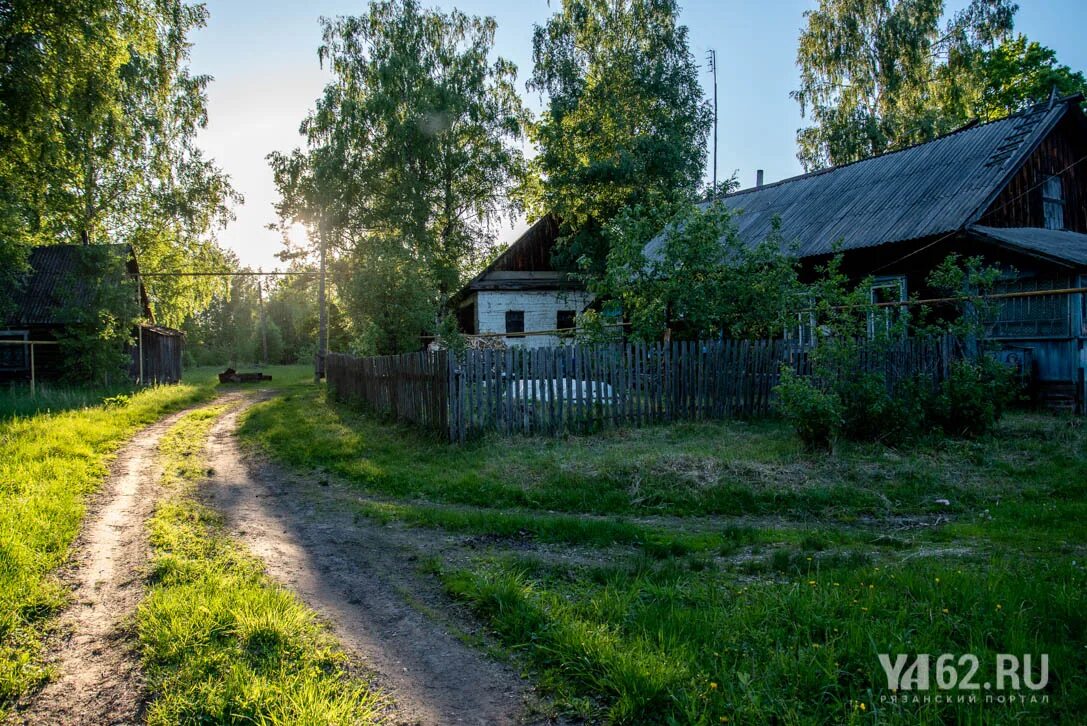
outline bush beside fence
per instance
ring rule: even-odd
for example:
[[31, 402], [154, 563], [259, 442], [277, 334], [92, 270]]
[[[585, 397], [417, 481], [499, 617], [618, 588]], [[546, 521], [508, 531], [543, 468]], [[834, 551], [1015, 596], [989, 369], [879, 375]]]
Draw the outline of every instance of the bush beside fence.
[[[340, 400], [358, 403], [380, 414], [440, 432], [457, 443], [490, 431], [506, 434], [555, 434], [592, 431], [611, 426], [639, 426], [661, 422], [709, 420], [770, 415], [783, 364], [803, 376], [811, 375], [810, 352], [783, 340], [721, 341], [685, 341], [464, 351], [460, 356], [446, 351], [362, 358], [333, 353], [328, 355], [327, 374], [331, 393]], [[904, 377], [920, 374], [936, 385], [945, 378], [958, 347], [952, 338], [908, 339], [864, 356], [862, 367], [886, 371], [889, 385]]]

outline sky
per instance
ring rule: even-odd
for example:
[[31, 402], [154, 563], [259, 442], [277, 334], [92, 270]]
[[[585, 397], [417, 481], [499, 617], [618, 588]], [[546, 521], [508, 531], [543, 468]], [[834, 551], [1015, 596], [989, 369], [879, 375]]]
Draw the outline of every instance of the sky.
[[[207, 26], [193, 34], [192, 71], [215, 78], [208, 90], [209, 123], [198, 139], [201, 146], [229, 175], [246, 202], [236, 210], [237, 219], [219, 234], [221, 245], [235, 252], [243, 264], [270, 270], [280, 265], [273, 255], [281, 248], [280, 235], [266, 227], [275, 220], [276, 191], [265, 156], [273, 151], [288, 151], [303, 144], [298, 127], [321, 93], [329, 75], [319, 67], [316, 51], [320, 42], [319, 17], [364, 13], [366, 0], [205, 0], [211, 15]], [[764, 169], [767, 183], [802, 172], [795, 155], [795, 131], [805, 125], [796, 102], [788, 94], [799, 85], [795, 54], [804, 11], [818, 6], [816, 0], [681, 0], [681, 22], [688, 26], [690, 50], [702, 64], [709, 48], [718, 53], [718, 179], [737, 173], [742, 188], [753, 185], [757, 169]], [[544, 100], [524, 87], [531, 72], [532, 29], [553, 13], [561, 0], [431, 0], [431, 6], [496, 17], [497, 27], [495, 53], [517, 64], [520, 89], [527, 107], [538, 113]], [[1055, 50], [1059, 61], [1078, 70], [1087, 69], [1087, 44], [1082, 43], [1082, 28], [1087, 27], [1087, 3], [1082, 0], [1019, 0], [1016, 30]], [[523, 222], [503, 231], [503, 241], [510, 241], [525, 227]], [[966, 5], [966, 0], [947, 0], [949, 13]], [[713, 81], [708, 71], [701, 76], [708, 93]]]

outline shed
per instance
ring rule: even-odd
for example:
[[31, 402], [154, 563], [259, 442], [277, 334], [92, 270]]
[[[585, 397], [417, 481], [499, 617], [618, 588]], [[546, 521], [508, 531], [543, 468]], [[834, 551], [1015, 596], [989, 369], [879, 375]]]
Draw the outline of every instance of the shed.
[[31, 341], [55, 342], [73, 322], [71, 312], [90, 303], [97, 288], [103, 285], [114, 285], [131, 278], [136, 279], [135, 293], [141, 314], [141, 321], [132, 332], [129, 373], [133, 380], [140, 383], [171, 383], [180, 380], [183, 333], [155, 323], [146, 292], [140, 279], [137, 259], [131, 245], [95, 245], [95, 251], [106, 250], [111, 262], [99, 277], [91, 277], [87, 271], [85, 245], [54, 245], [34, 247], [29, 256], [29, 269], [19, 289], [14, 292], [12, 312], [0, 329], [0, 340], [10, 342], [0, 346], [0, 380], [30, 379], [32, 362], [35, 378], [58, 379], [62, 374], [60, 351], [56, 345], [35, 346], [32, 354]]

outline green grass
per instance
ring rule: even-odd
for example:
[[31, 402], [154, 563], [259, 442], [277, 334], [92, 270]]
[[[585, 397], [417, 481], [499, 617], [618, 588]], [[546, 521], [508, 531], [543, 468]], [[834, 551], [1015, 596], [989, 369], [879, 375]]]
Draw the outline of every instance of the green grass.
[[[1084, 643], [1087, 629], [1083, 607], [1084, 571], [1068, 562], [1027, 563], [1017, 559], [946, 561], [930, 558], [884, 567], [814, 567], [800, 578], [742, 581], [727, 572], [684, 569], [679, 562], [637, 564], [577, 572], [517, 559], [498, 558], [472, 568], [444, 572], [449, 590], [472, 604], [510, 646], [527, 654], [545, 686], [586, 717], [604, 715], [615, 722], [713, 724], [728, 719], [735, 723], [964, 722], [986, 723], [1071, 722], [1087, 707]], [[879, 653], [975, 653], [982, 665], [976, 682], [992, 681], [996, 652], [1049, 654], [1051, 668], [1050, 704], [1019, 708], [930, 704], [907, 708], [880, 703], [879, 695], [890, 695], [877, 657]]]
[[21, 694], [48, 676], [40, 658], [43, 637], [53, 617], [66, 603], [67, 589], [50, 574], [68, 559], [68, 549], [79, 530], [86, 495], [94, 491], [104, 479], [111, 456], [135, 431], [168, 413], [209, 399], [214, 391], [206, 377], [192, 383], [151, 388], [102, 404], [54, 413], [43, 413], [0, 420], [0, 635], [0, 714]]
[[19, 383], [4, 385], [0, 384], [0, 420], [23, 416], [30, 416], [46, 413], [55, 413], [94, 406], [114, 397], [131, 395], [139, 389], [130, 384], [110, 386], [71, 386], [50, 382], [38, 382], [34, 396], [30, 394], [29, 384]]
[[[458, 549], [451, 543], [429, 566], [452, 594], [472, 607], [510, 652], [521, 655], [560, 707], [578, 716], [624, 723], [1075, 723], [1087, 706], [1087, 528], [1087, 432], [1078, 420], [1045, 415], [1012, 414], [985, 440], [930, 442], [911, 450], [846, 445], [833, 455], [804, 456], [788, 428], [775, 422], [690, 424], [558, 439], [490, 439], [460, 448], [328, 402], [319, 390], [296, 387], [250, 411], [242, 435], [288, 465], [330, 472], [359, 490], [359, 512], [381, 521], [485, 537]], [[975, 681], [993, 681], [996, 653], [1049, 655], [1048, 703], [1002, 704], [934, 702], [892, 705], [877, 654], [975, 654], [981, 663]], [[578, 547], [577, 558], [555, 556], [562, 547]]]
[[365, 501], [356, 505], [360, 513], [386, 523], [395, 520], [417, 527], [434, 527], [453, 532], [516, 539], [532, 539], [539, 542], [604, 547], [612, 545], [630, 545], [643, 548], [647, 553], [657, 556], [713, 551], [728, 552], [739, 546], [763, 541], [759, 531], [745, 528], [720, 532], [678, 532], [644, 525], [618, 518], [605, 518], [555, 514], [527, 511], [494, 510], [374, 501]]
[[738, 422], [661, 426], [558, 439], [491, 439], [463, 447], [448, 445], [406, 427], [385, 424], [348, 408], [328, 403], [320, 389], [301, 385], [249, 412], [240, 432], [288, 465], [327, 470], [378, 496], [495, 508], [512, 508], [599, 515], [771, 515], [805, 521], [814, 517], [848, 523], [868, 518], [946, 514], [962, 516], [1001, 506], [1033, 505], [1053, 497], [1082, 501], [1087, 483], [1085, 437], [1073, 420], [1044, 416], [1014, 416], [992, 437], [981, 442], [949, 441], [910, 452], [898, 452], [876, 445], [844, 445], [838, 454], [804, 457], [788, 425], [777, 422]]
[[360, 724], [378, 722], [382, 705], [381, 696], [360, 679], [347, 674], [345, 658], [313, 614], [290, 593], [272, 583], [262, 572], [262, 565], [223, 534], [218, 516], [195, 500], [195, 491], [207, 468], [201, 454], [210, 427], [223, 409], [211, 407], [188, 413], [163, 439], [159, 448], [168, 494], [151, 521], [151, 539], [154, 551], [149, 592], [138, 613], [137, 625], [149, 687], [155, 696], [148, 710], [148, 723]]

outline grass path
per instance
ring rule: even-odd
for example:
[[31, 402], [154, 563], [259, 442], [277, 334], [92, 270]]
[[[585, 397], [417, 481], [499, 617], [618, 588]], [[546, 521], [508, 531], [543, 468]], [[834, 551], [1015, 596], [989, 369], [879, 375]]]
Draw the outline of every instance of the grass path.
[[[990, 436], [976, 441], [936, 440], [906, 451], [874, 446], [844, 446], [832, 455], [803, 457], [788, 427], [772, 421], [667, 426], [560, 439], [493, 439], [457, 448], [331, 402], [315, 387], [298, 386], [248, 412], [240, 434], [281, 463], [330, 481], [315, 494], [383, 527], [379, 541], [418, 540], [431, 556], [420, 564], [477, 615], [502, 645], [530, 668], [537, 686], [560, 713], [595, 723], [1079, 723], [1087, 703], [1087, 544], [1082, 523], [1087, 510], [1087, 435], [1078, 420], [1026, 413], [1009, 416]], [[976, 687], [1000, 689], [996, 654], [1012, 654], [1049, 659], [1049, 678], [1042, 691], [1021, 690], [1022, 700], [990, 703], [964, 687], [927, 691], [928, 699], [898, 702], [877, 657], [881, 654], [977, 657]]]

